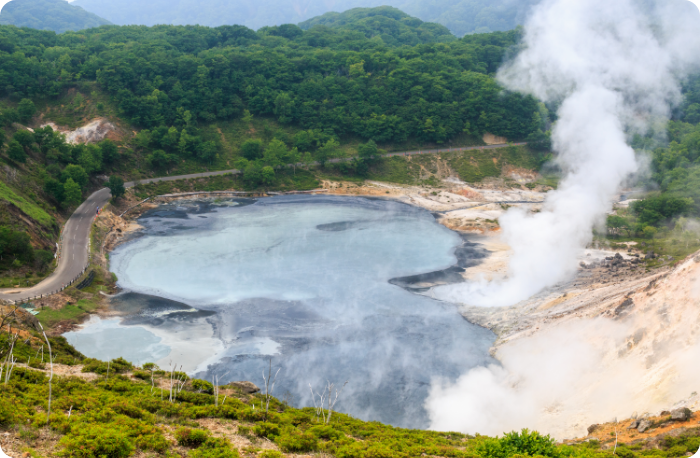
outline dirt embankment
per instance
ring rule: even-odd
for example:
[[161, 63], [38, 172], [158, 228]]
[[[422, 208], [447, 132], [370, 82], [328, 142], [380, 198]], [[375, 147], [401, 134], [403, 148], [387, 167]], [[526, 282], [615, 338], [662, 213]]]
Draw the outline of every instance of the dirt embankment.
[[[667, 437], [675, 437], [695, 431], [700, 430], [700, 412], [693, 412], [688, 409], [679, 408], [671, 411], [664, 411], [656, 415], [646, 415], [642, 417], [591, 425], [587, 428], [588, 436], [564, 441], [568, 444], [574, 444], [591, 441], [600, 441], [602, 450], [609, 450], [614, 448], [616, 444], [639, 445], [645, 450], [659, 449], [662, 441]], [[694, 452], [688, 451], [685, 456], [691, 456]]]
[[75, 129], [59, 126], [53, 122], [48, 122], [40, 123], [40, 127], [50, 126], [53, 130], [64, 134], [67, 142], [72, 144], [91, 143], [96, 143], [106, 139], [117, 141], [121, 141], [127, 134], [127, 132], [119, 128], [112, 122], [105, 118], [100, 118], [95, 119], [84, 125]]

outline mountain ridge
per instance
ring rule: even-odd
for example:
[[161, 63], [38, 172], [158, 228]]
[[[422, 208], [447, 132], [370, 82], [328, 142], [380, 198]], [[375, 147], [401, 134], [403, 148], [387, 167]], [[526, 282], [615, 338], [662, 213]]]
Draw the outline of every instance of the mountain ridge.
[[18, 27], [28, 27], [40, 30], [49, 30], [59, 33], [70, 31], [76, 31], [106, 25], [111, 25], [111, 22], [81, 8], [62, 0], [12, 0], [5, 5], [0, 13], [0, 25], [14, 25]]

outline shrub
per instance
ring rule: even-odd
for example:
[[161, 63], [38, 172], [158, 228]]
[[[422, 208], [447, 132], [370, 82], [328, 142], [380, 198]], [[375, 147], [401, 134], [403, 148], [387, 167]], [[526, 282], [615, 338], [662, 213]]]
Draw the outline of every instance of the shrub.
[[134, 378], [137, 378], [143, 380], [149, 380], [149, 382], [151, 378], [151, 374], [152, 373], [141, 370], [137, 370], [132, 373]]
[[331, 426], [316, 425], [312, 427], [307, 430], [307, 432], [321, 439], [328, 440], [335, 440], [339, 439], [343, 437], [342, 433], [336, 430]]
[[151, 414], [137, 406], [129, 402], [125, 401], [119, 401], [112, 404], [108, 406], [117, 413], [125, 415], [133, 419], [145, 419], [149, 421], [154, 421]]
[[487, 438], [476, 447], [476, 451], [479, 456], [486, 458], [513, 458], [527, 456], [535, 456], [556, 458], [559, 457], [559, 452], [556, 447], [553, 440], [548, 436], [542, 436], [537, 431], [530, 432], [524, 428], [521, 433], [513, 432], [506, 434], [501, 438]]
[[264, 422], [257, 425], [253, 428], [253, 431], [256, 436], [269, 438], [271, 439], [275, 437], [280, 435], [280, 430], [278, 425], [272, 423]]
[[308, 452], [316, 450], [318, 447], [318, 439], [314, 435], [307, 432], [303, 433], [297, 431], [293, 431], [282, 434], [275, 439], [275, 441], [284, 452]]
[[21, 380], [33, 384], [42, 384], [46, 381], [46, 377], [43, 373], [33, 370], [27, 369], [20, 367], [15, 367], [12, 372], [12, 379], [17, 380]]
[[14, 407], [10, 403], [4, 402], [0, 402], [0, 426], [6, 427], [11, 426], [14, 422]]
[[[55, 431], [61, 434], [68, 434], [71, 430], [71, 426], [67, 415], [60, 413], [52, 413], [50, 417], [50, 421], [49, 423], [51, 430]], [[38, 429], [46, 426], [46, 414], [42, 412], [34, 415], [32, 425], [33, 427]]]
[[62, 438], [59, 443], [63, 448], [58, 454], [59, 456], [75, 458], [90, 458], [94, 457], [109, 458], [118, 458], [127, 457], [133, 452], [133, 448], [127, 436], [122, 432], [115, 429], [99, 425], [84, 425]]
[[84, 366], [81, 372], [91, 372], [102, 375], [111, 374], [118, 374], [127, 372], [133, 369], [133, 365], [129, 362], [120, 357], [112, 360], [109, 363], [91, 358], [84, 359]]
[[181, 427], [183, 428], [178, 428], [175, 432], [175, 436], [179, 445], [191, 447], [198, 447], [206, 442], [209, 437], [208, 432], [204, 430], [200, 429], [196, 429], [185, 427]]
[[259, 458], [282, 458], [282, 453], [278, 451], [267, 449], [269, 450], [265, 450], [258, 455]]
[[161, 435], [150, 434], [138, 437], [136, 441], [136, 446], [143, 450], [150, 450], [161, 453], [169, 449], [171, 444]]
[[677, 445], [672, 447], [666, 452], [668, 453], [668, 457], [679, 457], [685, 455], [688, 451], [687, 447], [681, 445]]
[[213, 394], [214, 390], [213, 384], [207, 381], [199, 379], [192, 379], [192, 387], [196, 392], [204, 393]]
[[209, 438], [201, 447], [189, 453], [189, 458], [240, 458], [237, 450], [231, 448], [227, 441], [221, 438]]

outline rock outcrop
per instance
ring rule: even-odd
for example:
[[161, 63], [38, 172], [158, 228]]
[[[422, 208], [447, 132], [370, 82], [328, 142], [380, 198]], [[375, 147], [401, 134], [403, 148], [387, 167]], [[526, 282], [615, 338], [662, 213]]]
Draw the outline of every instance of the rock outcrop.
[[253, 394], [259, 392], [261, 389], [251, 382], [247, 381], [237, 381], [235, 382], [230, 382], [228, 385], [234, 388], [236, 388], [247, 394]]

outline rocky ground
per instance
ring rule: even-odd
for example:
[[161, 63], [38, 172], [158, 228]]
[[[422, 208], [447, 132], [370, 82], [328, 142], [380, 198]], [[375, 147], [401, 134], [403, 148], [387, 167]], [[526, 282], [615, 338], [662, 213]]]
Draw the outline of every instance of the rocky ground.
[[[669, 411], [663, 411], [656, 415], [646, 415], [641, 417], [601, 424], [592, 424], [587, 428], [588, 436], [564, 441], [568, 444], [573, 444], [590, 441], [600, 441], [602, 449], [607, 450], [613, 449], [618, 444], [639, 445], [644, 450], [658, 449], [662, 441], [667, 437], [677, 437], [690, 431], [700, 429], [700, 414], [685, 408], [679, 408]], [[694, 452], [688, 451], [684, 456], [692, 456]]]

